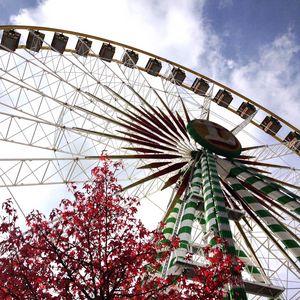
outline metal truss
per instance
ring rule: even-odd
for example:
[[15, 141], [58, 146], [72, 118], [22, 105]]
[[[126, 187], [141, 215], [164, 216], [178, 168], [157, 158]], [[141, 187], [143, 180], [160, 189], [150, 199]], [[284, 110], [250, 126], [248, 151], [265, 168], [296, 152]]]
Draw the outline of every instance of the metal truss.
[[[243, 100], [253, 104], [259, 111], [279, 118], [287, 130], [298, 130], [296, 128], [259, 104], [212, 79], [171, 61], [138, 49], [131, 48], [147, 59], [154, 57], [164, 62], [162, 70], [158, 76], [150, 76], [142, 65], [131, 61], [131, 68], [122, 63], [122, 58], [129, 46], [106, 40], [117, 46], [117, 55], [110, 63], [99, 58], [97, 50], [92, 47], [86, 57], [76, 54], [72, 46], [62, 54], [52, 50], [51, 43], [52, 30], [43, 28], [47, 33], [43, 49], [37, 53], [22, 46], [14, 52], [0, 49], [0, 187], [8, 190], [13, 196], [13, 190], [28, 186], [36, 187], [43, 186], [51, 187], [59, 184], [80, 183], [91, 180], [91, 169], [99, 164], [99, 156], [104, 151], [114, 159], [122, 159], [124, 166], [117, 174], [120, 181], [124, 186], [129, 186], [142, 178], [146, 178], [158, 170], [154, 167], [144, 168], [159, 161], [155, 158], [147, 159], [140, 150], [171, 156], [180, 155], [172, 160], [173, 165], [188, 162], [191, 157], [191, 151], [196, 151], [199, 147], [180, 130], [182, 123], [194, 118], [217, 119], [221, 120], [234, 132], [251, 141], [252, 146], [244, 149], [242, 155], [251, 161], [263, 163], [259, 168], [281, 184], [289, 184], [298, 187], [300, 180], [300, 170], [295, 167], [300, 160], [295, 149], [290, 149], [282, 136], [275, 136], [277, 144], [270, 143], [253, 114], [243, 121], [238, 115], [236, 107], [230, 105], [226, 108], [217, 106], [213, 99], [219, 89], [225, 89], [234, 94], [240, 105]], [[236, 240], [242, 241], [242, 237], [246, 236], [253, 249], [247, 252], [252, 258], [256, 254], [261, 261], [266, 281], [286, 287], [282, 299], [299, 299], [300, 291], [294, 288], [300, 283], [299, 273], [296, 269], [268, 239], [254, 221], [248, 217], [230, 221]], [[152, 180], [146, 180], [139, 184], [128, 189], [126, 193], [148, 200], [161, 213], [167, 210], [167, 199], [162, 199], [160, 192], [167, 182], [176, 176], [179, 170], [172, 170]], [[200, 251], [205, 239], [202, 224], [194, 224], [191, 251]], [[211, 85], [206, 95], [194, 94], [190, 83], [197, 77], [204, 78]], [[293, 233], [299, 234], [299, 220], [294, 220], [286, 213], [282, 221]], [[187, 76], [184, 83], [178, 85], [171, 71], [175, 67], [184, 70]], [[63, 31], [75, 40], [81, 34]], [[195, 253], [194, 258], [196, 262], [201, 262], [201, 256]], [[165, 127], [165, 131], [154, 131], [158, 125]], [[171, 184], [165, 191], [168, 196], [172, 192]], [[151, 152], [156, 146], [166, 148], [155, 152]], [[243, 241], [238, 245], [244, 249], [248, 248]], [[299, 189], [291, 188], [292, 192], [299, 195]], [[28, 32], [21, 25], [22, 34]], [[96, 41], [102, 39], [86, 35]], [[246, 131], [252, 125], [251, 135]], [[284, 167], [274, 167], [266, 164], [280, 165]], [[199, 210], [198, 214], [199, 220], [203, 211]], [[25, 204], [19, 201], [21, 209]], [[253, 299], [264, 299], [254, 296]]]

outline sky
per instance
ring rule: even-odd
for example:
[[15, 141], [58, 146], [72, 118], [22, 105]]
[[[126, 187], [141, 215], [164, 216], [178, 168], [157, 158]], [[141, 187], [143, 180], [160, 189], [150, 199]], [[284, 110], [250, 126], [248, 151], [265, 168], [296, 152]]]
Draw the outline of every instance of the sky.
[[300, 127], [299, 117], [300, 103], [298, 99], [300, 91], [300, 0], [283, 1], [279, 0], [188, 0], [121, 0], [88, 0], [84, 1], [74, 0], [0, 0], [0, 24], [23, 24], [55, 27], [93, 34], [128, 44], [155, 53], [192, 68], [235, 89], [289, 120], [295, 127]]
[[0, 0], [0, 24], [38, 25], [72, 30], [99, 36], [134, 46], [167, 58], [184, 65], [227, 85], [261, 104], [286, 119], [298, 128], [300, 127], [299, 115], [300, 109], [300, 0], [283, 1], [279, 0], [127, 0], [25, 0]]

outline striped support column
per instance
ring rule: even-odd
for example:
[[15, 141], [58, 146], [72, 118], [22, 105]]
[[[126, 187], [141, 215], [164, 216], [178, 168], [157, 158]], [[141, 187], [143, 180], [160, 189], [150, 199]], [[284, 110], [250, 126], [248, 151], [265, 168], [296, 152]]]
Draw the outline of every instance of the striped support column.
[[[175, 226], [178, 220], [179, 214], [181, 208], [182, 202], [183, 201], [179, 198], [176, 203], [175, 206], [167, 218], [165, 226], [162, 232], [165, 238], [165, 241], [162, 242], [169, 242], [174, 234], [174, 232]], [[159, 272], [162, 276], [163, 277], [167, 274], [169, 266], [170, 260], [168, 260], [160, 267]]]
[[209, 173], [208, 163], [205, 155], [204, 154], [201, 158], [202, 179], [203, 191], [204, 208], [204, 212], [206, 223], [206, 231], [208, 232], [212, 232], [212, 237], [218, 234], [219, 230], [218, 229], [217, 219], [213, 196], [212, 189], [211, 189]]
[[[219, 181], [216, 165], [215, 157], [209, 151], [205, 151], [201, 161], [202, 168], [202, 172], [203, 194], [205, 205], [205, 214], [207, 218], [208, 229], [215, 231], [222, 238], [227, 241], [228, 245], [226, 249], [229, 254], [236, 257], [236, 252], [228, 218], [228, 214], [225, 206], [225, 202]], [[231, 286], [230, 289], [230, 299], [247, 299], [245, 290], [243, 286]], [[213, 241], [211, 239], [210, 243]]]
[[[207, 206], [205, 204], [205, 209], [208, 208], [209, 211], [213, 211], [216, 219], [214, 222], [216, 223], [217, 234], [228, 242], [228, 246], [227, 250], [231, 255], [235, 255], [235, 251], [234, 244], [229, 222], [228, 215], [225, 205], [225, 201], [223, 195], [220, 185], [214, 157], [210, 152], [207, 152], [206, 157], [202, 158], [206, 161], [204, 162], [203, 177], [203, 187], [204, 191], [203, 194], [206, 193], [207, 199], [204, 201], [207, 202]], [[208, 213], [208, 217], [212, 214]], [[207, 219], [208, 223], [211, 220]]]
[[173, 263], [179, 258], [184, 260], [187, 253], [190, 242], [193, 223], [195, 219], [195, 216], [201, 190], [201, 170], [198, 164], [196, 164], [194, 172], [191, 181], [190, 191], [184, 204], [183, 203], [184, 207], [180, 222], [178, 233], [177, 232], [180, 243], [179, 248], [174, 251], [174, 255], [170, 262], [169, 269], [168, 273], [174, 275], [178, 275], [182, 272], [182, 268], [180, 268]]
[[254, 188], [283, 205], [290, 210], [296, 214], [300, 215], [300, 203], [294, 198], [280, 191], [275, 185], [264, 182], [259, 176], [248, 171], [246, 167], [240, 166], [233, 166], [229, 173], [229, 177], [238, 177], [242, 181], [246, 183], [251, 184]]
[[169, 241], [173, 235], [174, 234], [174, 230], [175, 224], [177, 220], [181, 205], [182, 200], [179, 200], [171, 212], [166, 220], [166, 222], [163, 232], [165, 239]]
[[261, 205], [251, 193], [247, 190], [244, 187], [236, 178], [231, 177], [227, 177], [227, 181], [231, 187], [249, 206], [261, 219], [281, 242], [297, 259], [300, 262], [300, 246], [282, 224], [279, 223], [265, 207]]
[[[255, 175], [259, 177], [266, 183], [267, 183], [276, 189], [281, 191], [285, 193], [295, 200], [300, 201], [300, 196], [287, 189], [283, 186], [274, 181], [272, 181], [268, 178], [262, 174], [257, 174]], [[252, 172], [251, 172], [252, 174], [254, 173]]]

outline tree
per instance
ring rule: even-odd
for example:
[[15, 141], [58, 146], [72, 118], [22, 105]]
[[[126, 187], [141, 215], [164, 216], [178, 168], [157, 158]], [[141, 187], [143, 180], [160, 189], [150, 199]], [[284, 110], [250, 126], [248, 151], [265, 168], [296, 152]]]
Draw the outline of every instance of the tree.
[[[16, 224], [18, 217], [11, 200], [4, 202], [3, 207], [5, 212], [0, 227], [1, 240], [0, 245], [0, 299], [7, 299], [158, 299], [223, 299], [223, 286], [233, 281], [235, 277], [231, 276], [234, 259], [218, 248], [206, 247], [205, 252], [209, 265], [198, 269], [195, 273], [196, 282], [189, 281], [184, 274], [175, 278], [171, 276], [160, 278], [159, 267], [167, 260], [170, 253], [178, 244], [176, 238], [169, 242], [164, 241], [161, 230], [149, 231], [135, 217], [139, 203], [136, 197], [124, 197], [115, 176], [115, 171], [120, 167], [120, 163], [112, 163], [108, 158], [102, 158], [102, 166], [93, 169], [93, 181], [84, 185], [81, 192], [75, 185], [71, 186], [75, 197], [74, 201], [63, 199], [59, 208], [53, 210], [48, 218], [36, 210], [27, 216], [27, 231], [22, 231]], [[241, 272], [242, 265], [239, 260], [235, 267], [235, 272]]]

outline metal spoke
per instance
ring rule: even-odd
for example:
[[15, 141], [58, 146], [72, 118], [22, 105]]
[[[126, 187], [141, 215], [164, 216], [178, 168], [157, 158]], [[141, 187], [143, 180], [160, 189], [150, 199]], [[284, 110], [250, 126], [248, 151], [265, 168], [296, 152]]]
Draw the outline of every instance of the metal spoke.
[[[206, 226], [207, 214], [200, 188], [191, 189], [192, 167], [197, 157], [204, 155], [205, 147], [189, 135], [186, 126], [193, 119], [206, 119], [226, 127], [247, 145], [237, 159], [209, 154], [210, 162], [209, 185], [220, 199], [217, 209], [224, 205], [226, 217], [223, 224], [218, 224], [219, 229], [232, 228], [232, 243], [246, 255], [245, 260], [256, 273], [244, 275], [258, 288], [265, 289], [258, 281], [263, 281], [276, 291], [272, 285], [279, 285], [286, 288], [280, 299], [297, 299], [299, 292], [294, 290], [294, 286], [300, 284], [299, 261], [294, 260], [297, 248], [284, 248], [284, 235], [297, 242], [300, 230], [299, 201], [300, 188], [299, 151], [296, 140], [291, 140], [300, 133], [299, 129], [261, 105], [211, 78], [164, 58], [127, 45], [93, 36], [75, 32], [30, 26], [12, 26], [0, 26], [6, 30], [17, 28], [25, 37], [30, 29], [39, 38], [34, 30], [46, 31], [46, 37], [40, 50], [36, 52], [21, 44], [15, 52], [6, 44], [0, 52], [0, 142], [1, 146], [0, 173], [0, 187], [6, 189], [22, 210], [22, 203], [13, 195], [23, 187], [50, 187], [71, 183], [81, 183], [91, 179], [91, 169], [99, 164], [100, 155], [105, 152], [114, 160], [122, 160], [124, 168], [117, 171], [118, 180], [127, 189], [124, 193], [148, 200], [159, 215], [166, 221], [170, 213], [175, 218], [177, 208], [186, 213], [188, 209], [183, 207], [189, 191], [199, 189], [198, 201], [194, 211], [195, 223], [190, 225], [191, 239], [188, 248], [194, 251], [193, 258], [197, 263], [202, 263], [201, 249], [209, 239]], [[55, 30], [72, 37], [63, 53], [58, 52], [50, 41]], [[107, 60], [99, 58], [97, 46], [99, 41], [113, 45], [116, 49], [115, 55]], [[83, 36], [94, 42], [86, 55], [72, 48], [73, 41]], [[279, 122], [282, 129], [269, 132], [260, 121], [263, 117], [273, 117]], [[230, 185], [230, 179], [232, 184], [243, 184], [242, 188], [255, 195], [256, 203], [247, 202], [247, 197], [241, 197], [241, 186], [236, 188], [236, 195]], [[155, 59], [161, 63], [161, 70], [153, 75], [143, 63]], [[225, 90], [234, 98], [230, 104], [217, 101], [216, 94]], [[137, 61], [131, 57], [126, 61], [129, 51], [137, 54]], [[175, 229], [181, 226], [181, 219], [177, 216]], [[250, 109], [251, 113], [245, 120], [245, 108]], [[204, 82], [205, 91], [195, 88]], [[216, 171], [212, 165], [214, 159], [218, 165]], [[189, 198], [190, 204], [197, 199]], [[223, 179], [217, 184], [218, 176]], [[211, 198], [205, 193], [206, 201]], [[262, 299], [259, 295], [253, 299]], [[203, 160], [203, 171], [206, 165]]]

